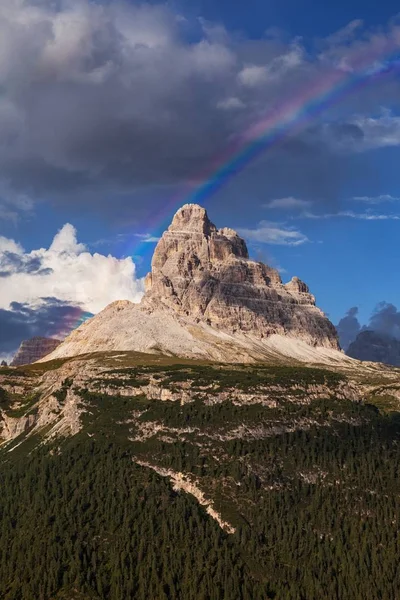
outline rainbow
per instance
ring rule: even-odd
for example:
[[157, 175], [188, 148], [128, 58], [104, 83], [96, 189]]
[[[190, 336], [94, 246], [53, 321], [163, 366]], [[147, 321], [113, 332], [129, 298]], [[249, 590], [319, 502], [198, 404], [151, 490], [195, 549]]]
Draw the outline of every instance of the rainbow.
[[[186, 203], [198, 203], [202, 204], [232, 179], [257, 157], [305, 129], [327, 109], [337, 104], [349, 95], [369, 85], [383, 76], [400, 71], [400, 40], [388, 37], [385, 41], [376, 40], [367, 53], [363, 47], [346, 57], [346, 63], [335, 68], [331, 67], [324, 75], [300, 90], [294, 98], [283, 99], [279, 106], [272, 108], [255, 123], [233, 141], [222, 155], [217, 156], [210, 166], [187, 184], [183, 193], [174, 196], [164, 203], [163, 207], [152, 217], [145, 230], [155, 236], [159, 235], [166, 227], [171, 217], [171, 213], [176, 211], [179, 206]], [[135, 245], [133, 254], [135, 258], [146, 253], [145, 248], [150, 246], [141, 241]]]
[[54, 330], [51, 334], [51, 337], [62, 340], [72, 331], [77, 328], [89, 318], [90, 318], [94, 315], [92, 313], [85, 311], [80, 307], [71, 305], [64, 316], [57, 325]]

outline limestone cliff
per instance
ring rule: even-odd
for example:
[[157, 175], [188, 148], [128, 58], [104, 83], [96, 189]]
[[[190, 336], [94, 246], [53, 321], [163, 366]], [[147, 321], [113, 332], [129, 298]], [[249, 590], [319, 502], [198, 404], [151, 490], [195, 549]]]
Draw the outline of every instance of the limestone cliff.
[[176, 214], [169, 228], [163, 235], [155, 250], [152, 262], [152, 270], [146, 280], [146, 294], [142, 304], [158, 308], [165, 306], [177, 313], [231, 334], [239, 333], [252, 335], [260, 339], [276, 334], [287, 335], [303, 340], [312, 345], [317, 345], [338, 349], [338, 343], [335, 329], [326, 317], [315, 305], [315, 299], [309, 292], [307, 285], [295, 277], [284, 286], [278, 272], [265, 264], [250, 259], [245, 241], [234, 231], [226, 228], [218, 230], [210, 221], [204, 208], [197, 205], [185, 205]]

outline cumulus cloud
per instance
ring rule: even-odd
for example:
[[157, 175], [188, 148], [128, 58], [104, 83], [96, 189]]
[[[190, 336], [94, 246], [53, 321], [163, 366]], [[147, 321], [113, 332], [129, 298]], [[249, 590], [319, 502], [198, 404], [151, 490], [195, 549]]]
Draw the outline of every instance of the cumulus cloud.
[[[394, 22], [386, 31], [370, 32], [361, 29], [361, 22], [355, 22], [322, 44], [322, 50], [305, 49], [298, 38], [287, 42], [275, 35], [256, 41], [232, 35], [221, 26], [176, 14], [169, 5], [123, 2], [54, 2], [50, 0], [1, 0], [0, 12], [0, 217], [15, 220], [19, 213], [29, 211], [38, 198], [50, 201], [93, 202], [100, 211], [107, 205], [110, 214], [116, 215], [117, 197], [121, 197], [120, 211], [128, 211], [134, 203], [152, 211], [151, 202], [136, 190], [141, 186], [182, 184], [208, 169], [230, 144], [267, 114], [324, 79], [356, 70], [363, 64], [361, 58], [378, 55], [397, 38], [399, 27]], [[298, 185], [299, 193], [311, 198], [334, 195], [340, 173], [347, 167], [332, 156], [339, 144], [327, 143], [325, 138], [340, 139], [352, 151], [349, 139], [356, 139], [355, 148], [370, 149], [382, 144], [397, 145], [398, 125], [395, 116], [386, 116], [378, 122], [370, 117], [370, 108], [390, 104], [398, 83], [389, 73], [390, 95], [385, 86], [375, 87], [366, 107], [358, 99], [339, 115], [333, 109], [329, 120], [337, 125], [324, 129], [316, 122], [313, 137], [299, 132], [295, 143], [284, 144], [277, 160], [270, 160], [258, 174], [258, 182], [274, 187], [277, 170], [288, 184]], [[326, 173], [316, 176], [316, 162], [321, 162], [323, 153]], [[166, 196], [158, 189], [159, 202]], [[270, 159], [277, 151], [269, 149]]]
[[14, 351], [22, 340], [38, 335], [62, 338], [87, 317], [98, 312], [113, 300], [126, 299], [136, 302], [140, 301], [144, 289], [143, 280], [136, 277], [135, 265], [130, 257], [122, 259], [89, 252], [84, 244], [77, 241], [76, 230], [72, 225], [67, 223], [55, 236], [48, 249], [43, 248], [27, 252], [14, 240], [0, 236], [0, 355], [5, 359]]
[[0, 270], [2, 278], [6, 280], [6, 285], [2, 285], [0, 291], [0, 308], [7, 309], [15, 302], [35, 307], [41, 306], [43, 297], [51, 297], [66, 303], [71, 303], [90, 313], [97, 313], [113, 300], [124, 299], [139, 302], [143, 292], [143, 281], [136, 278], [135, 266], [131, 258], [118, 259], [112, 256], [105, 256], [98, 253], [92, 254], [86, 250], [85, 245], [77, 241], [75, 228], [70, 224], [66, 224], [55, 236], [49, 248], [25, 252], [20, 245], [12, 240], [0, 237]]
[[7, 253], [15, 254], [19, 254], [23, 253], [23, 249], [21, 245], [13, 240], [14, 239], [9, 239], [3, 236], [0, 236], [0, 253], [1, 255], [5, 255]]
[[233, 105], [225, 95], [235, 77], [237, 55], [226, 42], [220, 41], [204, 27], [198, 43], [185, 43], [185, 21], [177, 19], [175, 14], [165, 6], [123, 2], [100, 4], [84, 0], [64, 3], [4, 0], [0, 8], [0, 83], [3, 91], [0, 106], [0, 169], [12, 188], [22, 188], [33, 195], [66, 192], [107, 183], [111, 189], [159, 181], [180, 181], [222, 145], [232, 131], [228, 116], [223, 120], [217, 106]]
[[277, 245], [297, 246], [309, 241], [307, 237], [299, 231], [293, 228], [286, 228], [279, 224], [266, 221], [261, 221], [256, 228], [252, 229], [248, 228], [240, 228], [239, 233], [245, 238], [255, 242]]

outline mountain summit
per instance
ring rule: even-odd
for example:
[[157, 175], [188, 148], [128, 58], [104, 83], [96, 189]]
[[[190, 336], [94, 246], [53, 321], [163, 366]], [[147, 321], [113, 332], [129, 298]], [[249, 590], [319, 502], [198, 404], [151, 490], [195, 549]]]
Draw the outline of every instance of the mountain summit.
[[319, 308], [305, 283], [295, 277], [288, 284], [283, 284], [278, 271], [262, 263], [250, 259], [245, 241], [233, 230], [228, 228], [218, 229], [209, 219], [205, 209], [195, 204], [185, 204], [175, 215], [171, 224], [158, 243], [153, 256], [151, 270], [145, 281], [146, 292], [140, 304], [136, 305], [126, 301], [114, 302], [96, 316], [79, 327], [52, 353], [51, 358], [108, 350], [132, 350], [170, 354], [186, 357], [202, 357], [218, 360], [237, 361], [263, 359], [272, 352], [285, 352], [310, 361], [309, 350], [317, 347], [328, 350], [339, 350], [336, 330]]

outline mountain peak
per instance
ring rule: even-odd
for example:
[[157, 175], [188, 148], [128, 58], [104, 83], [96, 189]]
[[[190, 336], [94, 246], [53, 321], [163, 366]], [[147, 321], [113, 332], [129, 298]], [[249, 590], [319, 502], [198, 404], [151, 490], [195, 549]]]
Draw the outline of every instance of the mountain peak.
[[205, 209], [197, 204], [184, 204], [175, 214], [171, 224], [168, 229], [169, 232], [177, 232], [175, 231], [198, 233], [208, 236], [213, 232], [217, 231], [215, 225], [211, 222]]
[[186, 204], [176, 213], [171, 225], [161, 238], [154, 251], [151, 273], [146, 277], [146, 293], [142, 303], [151, 310], [171, 310], [178, 315], [229, 333], [251, 335], [258, 339], [263, 339], [275, 334], [297, 337], [313, 345], [324, 345], [338, 349], [336, 333], [331, 323], [315, 305], [315, 298], [310, 293], [307, 285], [296, 277], [284, 286], [278, 271], [267, 265], [250, 259], [245, 241], [232, 228], [217, 229], [210, 220], [205, 209], [195, 204]]

